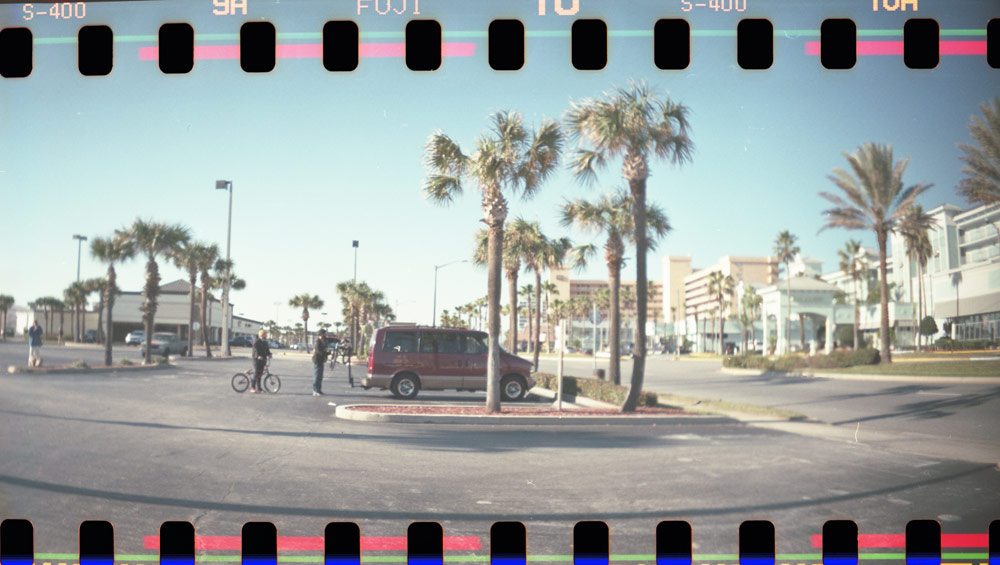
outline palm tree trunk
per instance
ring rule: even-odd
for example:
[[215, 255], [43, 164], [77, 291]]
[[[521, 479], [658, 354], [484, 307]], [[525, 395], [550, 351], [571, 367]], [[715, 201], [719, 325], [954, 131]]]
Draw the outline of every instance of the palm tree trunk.
[[644, 176], [628, 180], [632, 197], [636, 248], [636, 297], [637, 319], [636, 338], [633, 350], [633, 367], [629, 391], [621, 410], [623, 412], [634, 412], [637, 406], [644, 379], [646, 348], [646, 330], [648, 279], [647, 274], [647, 260], [646, 256], [648, 245], [647, 240], [646, 177]]
[[114, 303], [114, 293], [116, 286], [116, 273], [112, 262], [108, 268], [104, 302], [106, 303], [107, 312], [106, 313], [105, 360], [105, 366], [111, 366], [113, 359], [112, 354], [113, 340], [113, 320], [112, 311]]
[[209, 328], [207, 322], [208, 296], [208, 284], [205, 276], [202, 277], [201, 302], [200, 314], [202, 329], [203, 341], [205, 348], [205, 353], [207, 358], [211, 358], [212, 354], [210, 346], [209, 333]]
[[195, 319], [195, 309], [196, 305], [195, 288], [197, 273], [193, 271], [189, 273], [190, 295], [189, 316], [187, 356], [189, 357], [193, 357], [194, 345], [194, 332], [193, 327]]
[[[917, 339], [918, 332], [916, 331], [917, 321], [917, 317], [918, 311], [914, 309], [911, 316], [913, 335], [913, 345], [915, 350], [918, 346]], [[907, 274], [908, 289], [911, 306], [914, 304], [913, 295], [913, 284], [912, 277], [910, 274], [909, 266], [907, 263], [906, 276]], [[909, 261], [910, 257], [907, 257], [907, 261]]]
[[[534, 346], [533, 365], [535, 371], [538, 371], [540, 350], [541, 344], [540, 338], [541, 310], [541, 277], [540, 270], [536, 270], [535, 275], [535, 338], [533, 341]], [[548, 327], [547, 333], [551, 331]]]
[[500, 411], [501, 405], [499, 380], [500, 376], [500, 309], [503, 234], [503, 221], [501, 219], [488, 226], [488, 262], [487, 288], [488, 306], [487, 310], [489, 343], [488, 350], [486, 408], [486, 413], [496, 413]]
[[798, 314], [800, 326], [800, 347], [802, 352], [804, 353], [806, 349], [805, 338], [805, 318], [804, 314]]
[[508, 269], [506, 274], [508, 282], [508, 298], [510, 306], [508, 316], [509, 320], [508, 349], [512, 354], [517, 355], [518, 349], [517, 323], [518, 319], [518, 298], [517, 287], [518, 275], [517, 271]]
[[[65, 343], [64, 342], [64, 308], [60, 308], [59, 340], [57, 341], [61, 344]], [[49, 327], [48, 316], [48, 312], [46, 312], [46, 326]], [[48, 329], [46, 333], [50, 333]]]
[[609, 263], [608, 267], [609, 281], [609, 315], [608, 322], [609, 356], [608, 380], [616, 385], [621, 385], [621, 354], [620, 345], [621, 341], [620, 300], [621, 274], [621, 265]]
[[[723, 355], [725, 353], [725, 349], [724, 338], [725, 334], [724, 330], [725, 326], [725, 318], [724, 314], [720, 314], [720, 321], [719, 342], [720, 340], [719, 351], [720, 355]], [[721, 307], [720, 310], [721, 313]]]
[[889, 328], [888, 292], [887, 271], [887, 230], [877, 230], [877, 240], [879, 248], [879, 274], [880, 296], [880, 312], [881, 316], [880, 325], [880, 342], [881, 348], [880, 355], [881, 363], [886, 364], [891, 363], [891, 358]]
[[917, 335], [918, 336], [917, 347], [918, 351], [922, 350], [923, 340], [922, 332], [920, 331], [923, 320], [925, 316], [924, 309], [924, 296], [923, 273], [923, 266], [918, 260], [918, 312]]
[[858, 279], [855, 277], [853, 282], [854, 294], [853, 298], [854, 314], [853, 341], [853, 349], [857, 351], [859, 347], [859, 315], [858, 284]]
[[144, 358], [144, 364], [152, 364], [152, 359], [151, 342], [154, 331], [154, 324], [156, 308], [156, 301], [159, 284], [158, 264], [151, 258], [149, 258], [146, 265], [146, 282], [144, 290], [144, 297], [143, 312], [146, 346]]
[[532, 299], [530, 294], [526, 295], [527, 301], [527, 346], [527, 352], [533, 353], [532, 345], [533, 347], [533, 318]]

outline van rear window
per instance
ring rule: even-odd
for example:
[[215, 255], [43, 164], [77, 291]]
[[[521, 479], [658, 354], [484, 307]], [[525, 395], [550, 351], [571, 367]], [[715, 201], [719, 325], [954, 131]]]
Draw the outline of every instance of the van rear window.
[[382, 350], [395, 352], [406, 353], [416, 352], [417, 346], [417, 332], [386, 332]]

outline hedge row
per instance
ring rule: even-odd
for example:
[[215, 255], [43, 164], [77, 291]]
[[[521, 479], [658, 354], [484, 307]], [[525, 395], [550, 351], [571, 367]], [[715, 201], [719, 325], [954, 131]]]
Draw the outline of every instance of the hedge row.
[[785, 355], [774, 359], [764, 356], [750, 356], [746, 355], [728, 356], [723, 359], [723, 366], [729, 368], [737, 368], [758, 369], [770, 371], [785, 372], [806, 369], [819, 369], [842, 368], [860, 365], [874, 365], [880, 362], [879, 350], [871, 349], [861, 349], [856, 351], [839, 351], [826, 355], [805, 356], [801, 355]]
[[[614, 384], [610, 382], [593, 378], [582, 378], [563, 375], [563, 395], [582, 396], [592, 399], [605, 402], [619, 406], [623, 404], [628, 392], [628, 387]], [[538, 386], [554, 391], [558, 388], [557, 376], [549, 373], [536, 373], [532, 375], [537, 382]], [[647, 391], [641, 391], [638, 403], [639, 406], [656, 406], [658, 402], [658, 397], [655, 393]]]
[[1000, 341], [994, 340], [954, 340], [946, 336], [935, 341], [934, 345], [934, 349], [946, 351], [974, 350], [997, 349], [1000, 345]]

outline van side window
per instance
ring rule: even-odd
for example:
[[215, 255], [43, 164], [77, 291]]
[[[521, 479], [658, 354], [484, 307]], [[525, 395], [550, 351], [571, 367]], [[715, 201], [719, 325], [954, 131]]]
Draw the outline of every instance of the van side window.
[[470, 354], [483, 354], [488, 352], [488, 345], [486, 341], [486, 336], [479, 334], [468, 334], [465, 336], [466, 342], [465, 353]]
[[417, 332], [386, 332], [383, 345], [383, 351], [403, 353], [414, 353], [417, 349]]
[[435, 343], [434, 334], [427, 332], [423, 332], [420, 334], [419, 345], [419, 353], [434, 353], [435, 349], [434, 345]]
[[462, 334], [451, 332], [441, 332], [436, 335], [438, 353], [443, 354], [457, 354], [464, 353], [464, 346]]

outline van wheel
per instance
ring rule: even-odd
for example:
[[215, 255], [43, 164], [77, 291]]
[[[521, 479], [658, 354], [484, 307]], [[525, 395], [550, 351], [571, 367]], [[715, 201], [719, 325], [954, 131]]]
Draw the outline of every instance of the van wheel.
[[395, 397], [403, 399], [412, 399], [416, 397], [420, 389], [420, 383], [419, 378], [412, 374], [408, 373], [403, 373], [395, 377], [391, 383], [390, 390]]
[[522, 399], [526, 393], [526, 384], [524, 378], [519, 375], [509, 375], [502, 378], [501, 383], [502, 398], [506, 401], [517, 401]]

